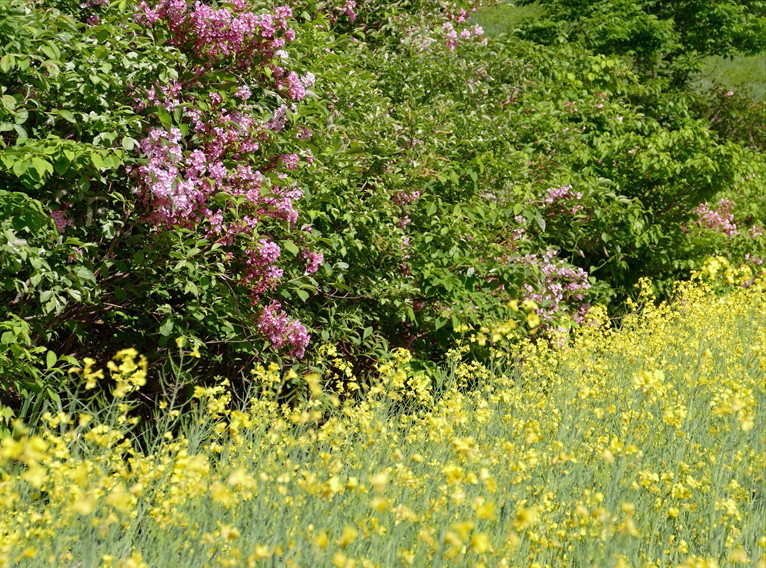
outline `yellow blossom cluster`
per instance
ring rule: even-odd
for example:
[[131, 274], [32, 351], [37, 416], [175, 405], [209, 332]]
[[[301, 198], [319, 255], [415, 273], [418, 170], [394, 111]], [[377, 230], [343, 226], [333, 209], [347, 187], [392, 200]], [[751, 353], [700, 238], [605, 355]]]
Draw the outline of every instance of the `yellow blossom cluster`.
[[[674, 302], [656, 305], [645, 281], [634, 312], [613, 328], [602, 310], [594, 310], [586, 323], [562, 341], [524, 340], [499, 344], [512, 328], [479, 330], [473, 340], [498, 344], [498, 354], [490, 363], [470, 359], [471, 338], [457, 343], [443, 369], [417, 371], [407, 350], [397, 350], [377, 365], [381, 380], [369, 389], [355, 388], [352, 369], [332, 347], [323, 347], [324, 371], [302, 376], [276, 365], [256, 367], [251, 376], [254, 396], [238, 405], [228, 382], [193, 389], [181, 407], [175, 398], [165, 403], [160, 414], [136, 423], [129, 395], [146, 384], [147, 365], [134, 350], [123, 350], [107, 367], [115, 384], [108, 412], [80, 404], [49, 411], [32, 428], [17, 422], [0, 441], [0, 567], [253, 567], [264, 566], [353, 568], [402, 566], [691, 568], [766, 567], [766, 303], [763, 285], [756, 280], [723, 295], [715, 283], [699, 279], [679, 287]], [[93, 361], [85, 361], [80, 377], [86, 386], [105, 377]], [[299, 385], [306, 396], [287, 404], [277, 395], [285, 384]]]

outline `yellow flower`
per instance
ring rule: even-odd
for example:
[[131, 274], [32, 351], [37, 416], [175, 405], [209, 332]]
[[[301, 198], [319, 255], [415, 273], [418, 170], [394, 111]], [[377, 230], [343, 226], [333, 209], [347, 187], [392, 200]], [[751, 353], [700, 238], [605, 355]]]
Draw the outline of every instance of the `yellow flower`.
[[472, 534], [470, 541], [470, 545], [473, 552], [477, 554], [483, 554], [489, 551], [491, 547], [489, 537], [486, 533], [481, 532]]
[[350, 544], [355, 541], [359, 533], [357, 529], [348, 525], [344, 527], [341, 535], [337, 542], [338, 546], [342, 548], [346, 548]]
[[241, 534], [238, 528], [234, 526], [230, 525], [222, 525], [219, 531], [220, 536], [222, 540], [228, 542], [237, 539]]
[[653, 371], [640, 371], [633, 376], [633, 384], [636, 389], [640, 390], [645, 394], [650, 392], [650, 391], [659, 389], [662, 385], [665, 378], [664, 372], [660, 370]]
[[539, 511], [537, 507], [522, 507], [518, 509], [516, 517], [513, 523], [514, 529], [521, 531], [531, 527], [537, 520], [539, 515]]
[[533, 329], [538, 327], [540, 325], [541, 321], [538, 315], [533, 312], [529, 312], [526, 317], [527, 324]]
[[538, 305], [534, 301], [530, 299], [527, 299], [522, 302], [522, 307], [525, 312], [530, 313], [535, 311], [538, 309]]
[[133, 552], [129, 558], [123, 559], [117, 563], [116, 568], [149, 568], [148, 564], [144, 562], [141, 555], [137, 552]]
[[371, 508], [377, 512], [381, 513], [386, 512], [391, 509], [392, 504], [391, 500], [380, 496], [375, 496], [372, 500], [370, 504]]
[[381, 472], [370, 477], [369, 481], [373, 488], [377, 493], [382, 493], [384, 492], [389, 481], [389, 475], [385, 472]]

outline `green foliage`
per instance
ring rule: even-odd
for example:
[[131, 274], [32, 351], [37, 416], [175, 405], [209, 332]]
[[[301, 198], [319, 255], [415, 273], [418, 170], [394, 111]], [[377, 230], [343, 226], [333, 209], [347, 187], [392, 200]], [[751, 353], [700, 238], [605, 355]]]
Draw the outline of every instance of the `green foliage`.
[[[356, 329], [374, 329], [395, 346], [407, 346], [435, 358], [443, 351], [455, 326], [514, 317], [504, 306], [540, 278], [539, 269], [522, 262], [526, 255], [554, 248], [560, 258], [591, 273], [592, 299], [626, 297], [639, 277], [652, 275], [662, 287], [698, 263], [683, 230], [695, 207], [731, 184], [737, 169], [737, 147], [718, 142], [704, 121], [694, 120], [686, 103], [678, 99], [661, 122], [646, 115], [632, 101], [657, 98], [655, 87], [642, 85], [624, 62], [568, 46], [541, 49], [525, 42], [511, 42], [462, 47], [458, 55], [436, 46], [404, 52], [392, 60], [385, 51], [358, 44], [327, 60], [323, 76], [334, 99], [316, 103], [315, 113], [328, 108], [333, 126], [317, 144], [324, 149], [302, 183], [311, 188], [307, 204], [313, 224], [328, 247], [328, 267], [337, 261], [344, 271], [321, 273], [319, 297], [324, 296], [329, 312], [317, 312], [324, 340], [341, 341]], [[582, 195], [574, 215], [542, 205], [549, 189], [567, 184]], [[401, 206], [390, 200], [415, 191], [421, 198]], [[348, 66], [358, 70], [351, 76], [344, 71]]]
[[734, 141], [743, 146], [762, 152], [766, 151], [766, 134], [762, 126], [766, 123], [766, 101], [755, 101], [745, 92], [730, 89], [721, 85], [702, 93], [696, 98], [694, 107], [697, 112], [708, 120], [712, 131], [717, 133], [720, 139]]
[[[295, 224], [263, 217], [251, 233], [227, 242], [214, 236], [204, 223], [159, 227], [146, 222], [151, 211], [130, 175], [147, 162], [138, 145], [154, 129], [179, 128], [187, 153], [197, 144], [188, 112], [209, 110], [211, 92], [232, 108], [238, 101], [234, 94], [247, 72], [222, 59], [214, 61], [201, 78], [167, 29], [137, 23], [129, 1], [90, 9], [71, 2], [36, 4], [0, 0], [0, 325], [7, 355], [0, 355], [4, 397], [9, 401], [53, 383], [70, 356], [104, 357], [129, 344], [159, 363], [180, 335], [208, 355], [199, 380], [222, 374], [235, 377], [256, 362], [279, 358], [256, 324], [264, 306], [273, 299], [308, 328], [314, 341], [304, 362], [310, 368], [320, 357], [314, 348], [328, 342], [354, 364], [357, 375], [370, 380], [375, 364], [391, 347], [408, 347], [424, 366], [443, 357], [456, 328], [514, 321], [519, 329], [536, 330], [510, 302], [534, 298], [544, 330], [572, 326], [591, 302], [611, 302], [615, 313], [640, 277], [649, 276], [664, 291], [707, 256], [731, 247], [737, 258], [761, 256], [761, 242], [740, 233], [734, 239], [698, 225], [696, 208], [724, 196], [746, 195], [736, 212], [739, 226], [765, 225], [759, 132], [760, 110], [742, 98], [668, 93], [666, 80], [690, 69], [698, 55], [760, 49], [750, 33], [760, 24], [760, 6], [752, 3], [740, 26], [727, 19], [747, 11], [743, 3], [710, 7], [728, 27], [705, 39], [691, 32], [692, 17], [677, 6], [658, 13], [656, 3], [545, 3], [546, 15], [522, 21], [523, 35], [546, 45], [512, 36], [447, 43], [444, 24], [456, 25], [443, 6], [428, 2], [360, 2], [354, 22], [329, 2], [303, 2], [293, 11], [296, 40], [285, 47], [291, 67], [318, 78], [304, 100], [287, 112], [285, 131], [263, 140], [260, 152], [241, 158], [261, 167], [267, 157], [301, 152], [314, 158], [311, 166], [290, 171], [286, 179], [304, 192]], [[279, 286], [254, 302], [242, 278], [249, 266], [243, 252], [265, 236], [281, 247]], [[259, 116], [266, 120], [285, 98], [267, 85], [271, 70], [252, 79]], [[188, 98], [171, 111], [147, 102], [147, 88], [182, 83]], [[220, 191], [210, 202], [235, 222], [253, 213], [240, 196]], [[304, 254], [308, 249], [325, 253], [317, 273], [308, 274]], [[649, 79], [654, 64], [662, 80]]]

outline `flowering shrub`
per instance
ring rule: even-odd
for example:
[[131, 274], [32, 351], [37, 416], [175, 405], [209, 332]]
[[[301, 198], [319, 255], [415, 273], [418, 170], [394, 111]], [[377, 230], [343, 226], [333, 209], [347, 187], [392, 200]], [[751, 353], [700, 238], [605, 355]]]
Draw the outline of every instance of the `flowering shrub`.
[[587, 293], [591, 286], [588, 280], [588, 274], [580, 268], [571, 266], [556, 257], [555, 251], [545, 251], [542, 255], [533, 254], [525, 255], [519, 261], [539, 270], [542, 278], [538, 283], [525, 283], [523, 287], [525, 291], [523, 298], [532, 301], [541, 308], [538, 312], [538, 316], [542, 316], [542, 322], [548, 325], [560, 323], [562, 316], [571, 316], [575, 323], [580, 323], [590, 306], [585, 301]]
[[[80, 26], [62, 11], [43, 12], [14, 7], [14, 26], [4, 30], [3, 70], [9, 72], [4, 107], [14, 111], [15, 128], [4, 136], [3, 168], [17, 186], [50, 211], [54, 233], [15, 223], [15, 234], [38, 247], [36, 256], [54, 255], [68, 259], [57, 264], [30, 262], [28, 254], [19, 257], [31, 284], [22, 293], [45, 302], [15, 302], [10, 311], [34, 320], [36, 341], [65, 342], [63, 349], [76, 352], [79, 342], [100, 335], [105, 347], [115, 338], [92, 327], [95, 319], [126, 337], [138, 331], [137, 346], [163, 348], [171, 331], [189, 334], [197, 344], [214, 339], [222, 345], [237, 340], [248, 353], [263, 352], [264, 344], [251, 335], [260, 330], [259, 319], [287, 269], [307, 275], [317, 272], [323, 259], [306, 227], [299, 225], [295, 202], [304, 194], [291, 176], [313, 157], [305, 144], [311, 133], [295, 125], [297, 105], [314, 83], [314, 75], [290, 68], [285, 49], [295, 38], [291, 8], [282, 5], [254, 11], [240, 1], [217, 8], [180, 1], [129, 4], [91, 3], [80, 10], [63, 3], [60, 8], [83, 20]], [[13, 51], [43, 54], [59, 67], [61, 60], [88, 61], [87, 65], [72, 64], [65, 72], [47, 77]], [[271, 345], [296, 355], [304, 352], [309, 333], [296, 320], [290, 332]], [[64, 48], [50, 42], [61, 33], [72, 39]], [[92, 44], [99, 44], [98, 63], [92, 63]], [[152, 314], [149, 334], [140, 314]], [[35, 24], [46, 30], [41, 36], [28, 33]], [[51, 335], [51, 317], [64, 324]], [[78, 81], [96, 88], [72, 90]], [[297, 277], [295, 286], [310, 287], [310, 283]], [[27, 83], [38, 89], [34, 95], [24, 90]], [[67, 130], [79, 122], [75, 137]]]
[[[0, 374], [21, 378], [2, 396], [19, 403], [22, 391], [56, 393], [69, 357], [87, 352], [102, 359], [123, 344], [133, 345], [159, 365], [177, 335], [208, 356], [199, 363], [199, 377], [240, 373], [252, 360], [300, 359], [306, 367], [320, 366], [319, 342], [331, 344], [349, 361], [360, 385], [382, 373], [374, 362], [395, 346], [413, 353], [412, 373], [444, 357], [457, 328], [498, 323], [539, 335], [578, 322], [595, 301], [611, 301], [616, 312], [639, 278], [648, 274], [666, 290], [703, 258], [730, 246], [739, 258], [764, 258], [758, 236], [764, 205], [754, 198], [748, 212], [737, 198], [733, 211], [739, 233], [726, 242], [695, 225], [694, 209], [744, 187], [752, 197], [763, 191], [757, 151], [726, 143], [693, 114], [687, 97], [662, 93], [662, 84], [642, 82], [627, 61], [590, 52], [581, 45], [544, 46], [511, 38], [500, 41], [484, 36], [474, 17], [482, 2], [302, 0], [294, 3], [235, 1], [215, 4], [177, 0], [110, 2], [53, 1], [45, 5], [0, 0], [9, 18], [0, 21], [0, 167], [1, 251], [0, 328], [8, 356], [0, 354]], [[510, 307], [527, 301], [523, 314]]]
[[733, 236], [739, 233], [733, 218], [733, 209], [734, 203], [726, 198], [721, 198], [713, 209], [708, 203], [704, 203], [697, 207], [694, 211], [700, 217], [697, 221], [697, 225], [704, 228], [720, 232], [728, 236]]

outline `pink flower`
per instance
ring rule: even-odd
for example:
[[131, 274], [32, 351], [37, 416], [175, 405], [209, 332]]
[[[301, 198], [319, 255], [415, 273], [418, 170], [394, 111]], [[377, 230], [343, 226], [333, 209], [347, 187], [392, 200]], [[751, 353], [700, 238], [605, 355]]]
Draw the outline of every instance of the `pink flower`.
[[316, 273], [324, 261], [324, 257], [323, 253], [319, 252], [313, 252], [306, 249], [301, 251], [301, 257], [307, 261], [306, 274], [312, 274]]
[[722, 233], [728, 236], [739, 234], [739, 232], [733, 218], [733, 209], [734, 203], [727, 199], [720, 199], [715, 208], [711, 208], [708, 203], [704, 203], [696, 208], [694, 211], [699, 217], [696, 223], [701, 227]]
[[280, 81], [279, 85], [282, 89], [286, 90], [289, 98], [293, 100], [300, 100], [304, 98], [306, 94], [306, 90], [305, 87], [297, 73], [291, 71], [284, 80]]
[[53, 219], [57, 229], [61, 233], [63, 233], [67, 227], [74, 227], [74, 222], [66, 216], [64, 209], [56, 211], [51, 211], [50, 215], [52, 219]]
[[286, 313], [282, 310], [279, 302], [273, 300], [263, 311], [257, 321], [257, 326], [260, 332], [267, 338], [274, 348], [279, 349], [289, 345], [288, 355], [298, 358], [302, 358], [310, 340], [309, 334], [304, 326], [296, 320], [289, 318]]
[[293, 153], [294, 154], [285, 154], [280, 156], [280, 160], [285, 167], [289, 170], [294, 170], [297, 168], [300, 159], [298, 155]]
[[252, 93], [250, 89], [247, 85], [242, 85], [239, 89], [234, 95], [238, 97], [244, 101], [246, 101], [251, 97]]

